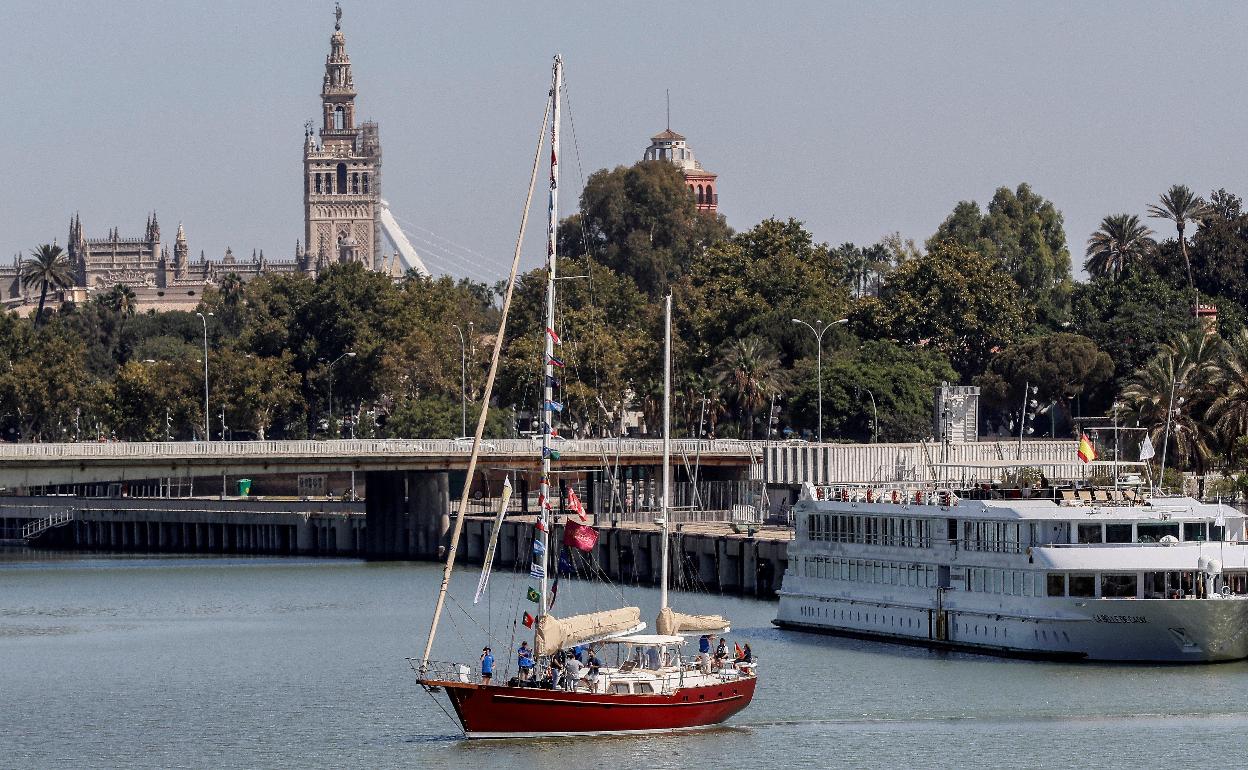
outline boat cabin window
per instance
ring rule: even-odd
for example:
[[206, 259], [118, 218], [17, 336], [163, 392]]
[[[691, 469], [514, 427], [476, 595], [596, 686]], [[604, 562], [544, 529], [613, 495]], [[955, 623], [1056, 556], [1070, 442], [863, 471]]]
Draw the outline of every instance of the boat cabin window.
[[1137, 577], [1136, 574], [1101, 574], [1101, 588], [1102, 596], [1106, 598], [1135, 598], [1137, 594]]
[[1047, 590], [1047, 595], [1051, 597], [1066, 596], [1066, 577], [1065, 573], [1048, 573], [1046, 582]]
[[1089, 574], [1071, 574], [1069, 580], [1069, 596], [1074, 597], [1096, 597], [1095, 580], [1095, 575]]
[[1079, 544], [1098, 544], [1103, 542], [1102, 524], [1079, 524], [1077, 534]]
[[958, 539], [958, 523], [957, 519], [947, 519], [947, 536], [948, 542], [952, 545], [957, 543]]
[[631, 690], [630, 688], [630, 684], [626, 682], [614, 682], [611, 687], [611, 692], [618, 694], [629, 694]]
[[1208, 527], [1206, 522], [1188, 522], [1183, 524], [1183, 540], [1188, 541], [1208, 541]]
[[1132, 542], [1132, 524], [1107, 524], [1105, 527], [1105, 543], [1128, 543]]
[[650, 682], [637, 682], [635, 692], [638, 694], [654, 694], [654, 689]]
[[1155, 599], [1170, 598], [1167, 578], [1169, 573], [1163, 572], [1145, 572], [1144, 579], [1143, 598], [1148, 599]]
[[1178, 523], [1139, 523], [1137, 526], [1137, 542], [1144, 543], [1154, 543], [1159, 542], [1161, 538], [1168, 535], [1178, 539], [1180, 534]]

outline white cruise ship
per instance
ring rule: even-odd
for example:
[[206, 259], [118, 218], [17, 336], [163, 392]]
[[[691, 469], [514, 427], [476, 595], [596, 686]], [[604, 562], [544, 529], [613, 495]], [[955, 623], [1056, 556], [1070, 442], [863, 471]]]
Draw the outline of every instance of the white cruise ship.
[[948, 493], [814, 487], [808, 483], [793, 510], [797, 534], [790, 544], [776, 626], [1013, 656], [1114, 661], [1206, 662], [1248, 658], [1248, 555], [1244, 515], [1229, 506], [1202, 503], [1187, 497], [1148, 498], [1123, 491], [1059, 491], [1055, 499], [967, 499]]

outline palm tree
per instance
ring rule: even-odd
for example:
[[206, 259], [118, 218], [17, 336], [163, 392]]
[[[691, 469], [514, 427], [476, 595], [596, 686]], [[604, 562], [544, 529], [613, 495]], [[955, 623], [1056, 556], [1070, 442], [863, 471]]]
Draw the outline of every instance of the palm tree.
[[1217, 362], [1211, 378], [1215, 395], [1205, 414], [1205, 420], [1222, 441], [1228, 453], [1233, 447], [1236, 439], [1248, 434], [1248, 329], [1241, 329], [1237, 334], [1227, 341]]
[[1193, 292], [1194, 312], [1199, 302], [1198, 295], [1195, 289], [1187, 246], [1184, 235], [1187, 222], [1200, 220], [1209, 214], [1210, 210], [1208, 205], [1185, 185], [1175, 184], [1160, 199], [1160, 205], [1154, 204], [1148, 206], [1149, 217], [1167, 219], [1175, 223], [1189, 283], [1189, 289]]
[[1204, 423], [1196, 418], [1206, 413], [1220, 352], [1220, 340], [1199, 330], [1195, 330], [1166, 345], [1129, 378], [1120, 399], [1134, 415], [1138, 424], [1147, 429], [1150, 439], [1160, 452], [1165, 439], [1165, 429], [1173, 392], [1175, 410], [1170, 423], [1171, 457], [1176, 465], [1183, 461], [1202, 470], [1211, 455], [1210, 432]]
[[123, 284], [117, 284], [105, 294], [102, 300], [106, 307], [123, 318], [135, 315], [137, 304], [137, 298], [132, 288]]
[[23, 287], [27, 289], [40, 286], [40, 298], [35, 320], [36, 327], [42, 323], [47, 294], [50, 289], [57, 290], [66, 288], [71, 285], [73, 279], [70, 265], [64, 251], [57, 245], [43, 244], [31, 252], [32, 259], [21, 266], [20, 280]]
[[1120, 277], [1130, 265], [1140, 260], [1155, 244], [1152, 238], [1153, 231], [1139, 221], [1138, 215], [1124, 214], [1105, 216], [1100, 227], [1088, 240], [1086, 268], [1091, 275], [1099, 277], [1106, 276], [1116, 279]]
[[753, 439], [754, 414], [774, 394], [778, 394], [783, 386], [785, 370], [781, 368], [778, 356], [773, 352], [766, 349], [760, 341], [754, 338], [733, 341], [720, 368], [719, 379], [721, 384], [736, 403], [739, 419], [744, 412], [745, 421], [742, 426], [747, 438]]

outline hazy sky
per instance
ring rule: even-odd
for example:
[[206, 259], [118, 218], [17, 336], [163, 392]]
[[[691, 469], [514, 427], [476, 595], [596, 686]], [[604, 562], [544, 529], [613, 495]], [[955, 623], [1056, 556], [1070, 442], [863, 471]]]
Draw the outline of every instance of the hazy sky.
[[[347, 2], [342, 23], [358, 89], [357, 116], [379, 120], [384, 157], [382, 191], [435, 271], [493, 280], [502, 276], [510, 257], [554, 51], [563, 52], [576, 143], [565, 123], [563, 212], [574, 210], [580, 187], [576, 151], [584, 172], [636, 161], [664, 121], [664, 88], [672, 91], [672, 128], [686, 135], [703, 166], [720, 174], [721, 210], [738, 231], [772, 215], [804, 220], [819, 241], [871, 243], [892, 230], [923, 241], [961, 198], [986, 202], [997, 187], [1026, 181], [1061, 209], [1077, 268], [1088, 236], [1106, 213], [1142, 211], [1167, 185], [1183, 181], [1204, 195], [1217, 186], [1248, 194], [1242, 146], [1248, 103], [1243, 94], [1248, 6], [1232, 3], [1116, 3], [562, 2]], [[184, 221], [192, 250], [218, 259], [228, 244], [240, 258], [261, 247], [269, 258], [289, 258], [302, 235], [301, 162], [303, 122], [319, 115], [319, 90], [333, 22], [331, 2], [65, 2], [8, 0], [3, 13], [4, 171], [0, 175], [0, 259], [66, 235], [68, 218], [78, 210], [89, 237], [103, 237], [114, 224], [126, 235], [141, 235], [147, 212], [156, 209], [168, 243]], [[540, 220], [524, 265], [540, 262]]]

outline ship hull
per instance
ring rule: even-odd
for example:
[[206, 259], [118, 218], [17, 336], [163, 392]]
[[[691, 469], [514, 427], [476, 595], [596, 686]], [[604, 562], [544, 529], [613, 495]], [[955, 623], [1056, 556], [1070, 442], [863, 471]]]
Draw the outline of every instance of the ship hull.
[[723, 722], [746, 707], [752, 699], [757, 681], [755, 677], [740, 677], [711, 685], [681, 688], [670, 694], [643, 695], [572, 692], [525, 687], [489, 686], [456, 682], [425, 682], [445, 689], [466, 736], [472, 738], [548, 737], [579, 735], [640, 734], [712, 726]]

